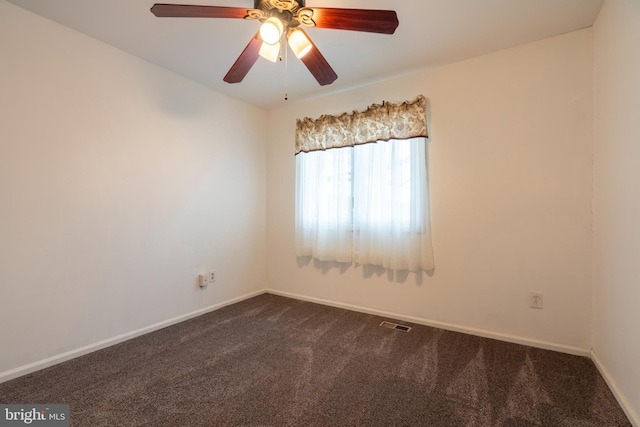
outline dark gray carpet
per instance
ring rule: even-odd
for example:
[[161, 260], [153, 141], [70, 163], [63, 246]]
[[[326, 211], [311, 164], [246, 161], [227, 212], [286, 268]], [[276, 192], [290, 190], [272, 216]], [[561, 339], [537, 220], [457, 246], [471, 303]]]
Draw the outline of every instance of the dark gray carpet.
[[336, 426], [341, 425], [402, 426], [626, 426], [630, 424], [591, 361], [583, 358], [417, 325], [408, 333], [379, 327], [380, 317], [265, 294], [220, 310], [0, 385], [0, 403], [70, 403], [72, 426]]

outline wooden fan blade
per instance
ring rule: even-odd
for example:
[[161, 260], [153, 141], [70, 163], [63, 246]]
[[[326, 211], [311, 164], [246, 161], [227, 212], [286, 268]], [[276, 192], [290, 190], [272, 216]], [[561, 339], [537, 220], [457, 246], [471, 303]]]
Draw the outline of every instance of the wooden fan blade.
[[313, 47], [308, 53], [301, 58], [301, 60], [316, 79], [321, 86], [328, 85], [334, 82], [338, 76], [318, 49], [311, 39], [307, 36]]
[[312, 20], [315, 21], [317, 28], [325, 28], [346, 30], [387, 34], [393, 34], [398, 26], [399, 22], [395, 11], [387, 10], [345, 9], [339, 8], [318, 8], [314, 7]]
[[223, 79], [226, 83], [237, 83], [241, 82], [250, 70], [257, 60], [259, 56], [259, 51], [263, 42], [259, 36], [259, 31], [252, 39]]
[[209, 6], [172, 4], [154, 4], [150, 11], [157, 17], [188, 17], [211, 18], [234, 18], [243, 19], [247, 14], [248, 9], [244, 8]]

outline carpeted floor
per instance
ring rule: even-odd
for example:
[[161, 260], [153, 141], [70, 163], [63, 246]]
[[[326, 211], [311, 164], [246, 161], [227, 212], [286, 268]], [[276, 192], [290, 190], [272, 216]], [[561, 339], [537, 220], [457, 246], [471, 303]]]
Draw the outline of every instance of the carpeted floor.
[[72, 426], [333, 426], [598, 426], [626, 426], [631, 425], [591, 361], [583, 358], [417, 325], [408, 333], [380, 327], [380, 317], [265, 294], [217, 311], [0, 385], [0, 403], [70, 403]]

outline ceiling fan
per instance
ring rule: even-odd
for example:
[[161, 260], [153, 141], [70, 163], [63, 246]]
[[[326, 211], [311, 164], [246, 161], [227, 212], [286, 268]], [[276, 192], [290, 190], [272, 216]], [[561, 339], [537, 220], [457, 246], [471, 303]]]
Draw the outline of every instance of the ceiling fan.
[[254, 9], [231, 7], [172, 4], [154, 4], [150, 11], [157, 17], [189, 17], [212, 18], [231, 18], [261, 21], [261, 26], [224, 78], [225, 83], [238, 83], [242, 81], [260, 56], [275, 62], [280, 55], [282, 37], [297, 57], [302, 61], [321, 86], [333, 83], [338, 78], [335, 72], [301, 26], [367, 32], [385, 34], [393, 34], [399, 24], [396, 11], [387, 10], [305, 7], [305, 0], [254, 0]]

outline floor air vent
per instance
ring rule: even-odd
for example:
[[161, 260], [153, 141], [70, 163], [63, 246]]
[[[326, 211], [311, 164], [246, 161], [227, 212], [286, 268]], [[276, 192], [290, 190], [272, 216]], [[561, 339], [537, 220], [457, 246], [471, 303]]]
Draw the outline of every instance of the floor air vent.
[[411, 327], [406, 326], [394, 323], [393, 322], [383, 321], [380, 325], [380, 326], [405, 332], [409, 332], [411, 329]]

